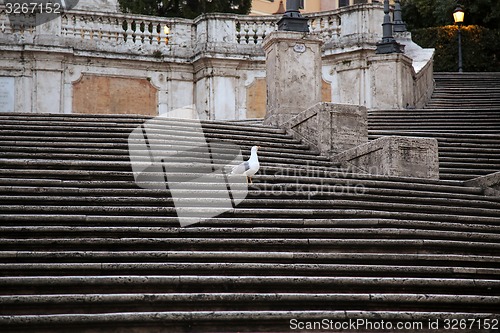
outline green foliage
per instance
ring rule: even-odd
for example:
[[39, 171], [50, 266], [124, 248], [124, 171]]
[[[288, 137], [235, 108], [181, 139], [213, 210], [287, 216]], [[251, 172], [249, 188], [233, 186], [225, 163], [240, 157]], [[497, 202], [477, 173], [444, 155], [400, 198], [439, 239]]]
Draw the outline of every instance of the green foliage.
[[478, 25], [492, 29], [500, 29], [500, 1], [496, 0], [401, 0], [403, 20], [407, 23], [409, 30], [421, 28], [433, 27], [446, 25], [454, 23], [452, 14], [458, 3], [461, 5], [465, 13], [465, 25]]
[[[461, 27], [462, 38], [463, 70], [469, 72], [500, 71], [500, 29], [489, 29], [475, 25], [470, 25]], [[454, 25], [418, 29], [412, 30], [412, 38], [414, 42], [423, 47], [428, 48], [435, 48], [434, 67], [434, 71], [443, 72], [450, 72], [457, 71], [458, 67], [458, 27]]]
[[121, 10], [126, 13], [130, 13], [170, 17], [175, 17], [194, 18], [205, 13], [217, 12], [241, 14], [249, 14], [251, 7], [251, 0], [119, 0]]

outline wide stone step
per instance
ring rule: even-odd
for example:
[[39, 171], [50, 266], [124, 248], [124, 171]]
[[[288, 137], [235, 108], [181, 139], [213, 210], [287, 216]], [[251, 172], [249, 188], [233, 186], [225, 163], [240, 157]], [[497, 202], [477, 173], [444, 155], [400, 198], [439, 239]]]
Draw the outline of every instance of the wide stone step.
[[[473, 206], [489, 206], [488, 202], [500, 203], [500, 198], [494, 197], [484, 197], [481, 192], [477, 191], [478, 195], [472, 195], [468, 193], [451, 193], [436, 187], [429, 187], [433, 191], [426, 191], [424, 187], [420, 190], [411, 190], [394, 188], [372, 187], [367, 184], [360, 185], [360, 181], [350, 184], [348, 180], [339, 179], [338, 183], [334, 185], [327, 185], [309, 186], [310, 184], [296, 184], [279, 183], [271, 185], [266, 183], [252, 185], [246, 192], [248, 198], [258, 198], [262, 195], [266, 197], [281, 198], [293, 197], [297, 199], [326, 198], [352, 197], [353, 193], [361, 198], [366, 195], [398, 197], [402, 198], [406, 197], [443, 198], [450, 200], [465, 200]], [[32, 197], [34, 201], [38, 196], [53, 197], [70, 197], [74, 198], [83, 197], [110, 198], [114, 197], [145, 198], [171, 198], [171, 190], [152, 189], [124, 188], [120, 186], [116, 188], [100, 187], [76, 187], [72, 186], [62, 187], [50, 182], [30, 182], [23, 184], [15, 181], [16, 186], [6, 185], [0, 185], [0, 194], [6, 197]], [[176, 195], [180, 197], [195, 197], [199, 195], [207, 197], [212, 194], [217, 198], [220, 190], [212, 189], [204, 184], [200, 184], [198, 189], [176, 189]], [[5, 180], [0, 180], [0, 184], [10, 184]], [[242, 190], [232, 190], [233, 193], [243, 193]], [[304, 189], [308, 189], [312, 192], [307, 194]]]
[[152, 293], [142, 294], [138, 293], [106, 294], [71, 294], [8, 296], [0, 296], [0, 305], [9, 310], [2, 311], [4, 315], [37, 314], [45, 315], [62, 313], [73, 314], [109, 312], [123, 312], [133, 308], [138, 312], [161, 311], [211, 310], [218, 311], [230, 308], [234, 310], [246, 311], [265, 308], [279, 310], [285, 308], [291, 310], [301, 310], [305, 309], [318, 310], [324, 308], [326, 304], [336, 304], [330, 309], [376, 309], [381, 307], [394, 311], [398, 310], [413, 309], [415, 303], [426, 307], [428, 311], [441, 309], [442, 307], [452, 305], [455, 310], [468, 311], [487, 311], [500, 304], [500, 297], [494, 296], [471, 295], [415, 294], [403, 293], [399, 294], [381, 293], [377, 294], [351, 293], [260, 293], [251, 294], [237, 293]]
[[463, 295], [473, 295], [496, 296], [500, 295], [500, 284], [499, 280], [428, 278], [388, 277], [337, 277], [283, 276], [266, 276], [258, 275], [254, 276], [208, 275], [167, 275], [73, 276], [15, 277], [0, 277], [0, 283], [3, 287], [0, 294], [4, 295], [17, 292], [21, 288], [27, 294], [35, 293], [40, 294], [51, 294], [68, 293], [77, 288], [83, 293], [111, 293], [134, 292], [138, 293], [200, 292], [206, 293], [219, 292], [272, 292], [281, 293], [286, 292], [291, 288], [296, 292], [313, 292], [319, 288], [325, 293], [337, 292], [340, 288], [346, 292], [380, 293], [389, 292], [426, 293], [441, 293]]
[[[101, 127], [114, 126], [118, 126], [134, 128], [154, 118], [137, 115], [122, 115], [118, 114], [104, 115], [90, 114], [86, 115], [76, 114], [34, 114], [12, 113], [1, 113], [0, 118], [3, 123], [22, 124], [38, 123], [48, 125], [52, 124], [69, 125], [88, 125]], [[155, 124], [167, 124], [173, 126], [195, 127], [201, 124], [203, 128], [207, 128], [234, 129], [238, 131], [244, 130], [270, 133], [285, 134], [285, 131], [271, 126], [260, 124], [233, 123], [225, 121], [204, 121], [170, 118], [156, 118]]]
[[[80, 131], [68, 131], [46, 130], [47, 131], [25, 129], [21, 130], [17, 129], [0, 129], [2, 134], [1, 140], [4, 140], [4, 137], [15, 137], [17, 141], [21, 137], [32, 139], [36, 137], [40, 140], [47, 140], [47, 136], [54, 140], [60, 140], [60, 138], [69, 138], [65, 141], [76, 141], [77, 138], [85, 139], [92, 138], [99, 142], [115, 139], [123, 141], [128, 139], [130, 133], [114, 133], [109, 131], [93, 132], [91, 136], [87, 133], [93, 129], [90, 128]], [[254, 145], [265, 145], [269, 142], [270, 146], [284, 144], [296, 148], [298, 146], [304, 149], [308, 149], [307, 145], [301, 145], [299, 140], [276, 137], [262, 137], [254, 135], [240, 134], [229, 134], [205, 133], [204, 138], [209, 141], [218, 141], [247, 144], [250, 142]], [[193, 138], [193, 134], [188, 132], [173, 133], [165, 134], [158, 133], [151, 141], [159, 140], [162, 144], [166, 142], [177, 143], [188, 143], [198, 145], [205, 143], [200, 136]]]
[[[75, 142], [43, 140], [36, 138], [26, 140], [18, 137], [2, 137], [6, 140], [0, 141], [0, 147], [5, 150], [16, 150], [18, 146], [21, 149], [32, 148], [35, 150], [40, 149], [47, 152], [72, 153], [107, 154], [114, 154], [118, 155], [125, 154], [129, 154], [129, 145], [124, 139], [119, 142], [94, 142], [89, 138], [90, 142], [80, 141]], [[283, 156], [290, 155], [295, 157], [307, 159], [327, 160], [327, 158], [316, 153], [310, 150], [304, 150], [306, 146], [300, 146], [296, 149], [282, 145], [281, 147], [273, 146], [269, 143], [266, 143], [265, 152], [261, 151], [260, 154]], [[183, 144], [169, 145], [164, 145], [165, 148], [191, 150], [194, 145], [189, 145], [189, 141]], [[248, 142], [240, 146], [244, 155], [249, 155], [252, 144]]]
[[176, 263], [180, 262], [203, 263], [207, 262], [232, 263], [246, 263], [251, 262], [291, 264], [297, 263], [324, 264], [347, 264], [370, 265], [377, 263], [382, 263], [386, 265], [405, 266], [427, 266], [477, 268], [492, 268], [497, 269], [500, 256], [486, 256], [465, 254], [435, 253], [400, 253], [396, 252], [372, 253], [363, 251], [353, 252], [332, 252], [318, 251], [312, 252], [291, 250], [287, 251], [280, 249], [272, 251], [262, 251], [254, 249], [250, 251], [230, 251], [226, 250], [208, 251], [204, 250], [196, 251], [157, 251], [153, 250], [141, 251], [134, 250], [128, 251], [99, 251], [95, 250], [83, 251], [63, 251], [53, 249], [49, 251], [0, 251], [0, 258], [2, 263], [46, 263], [50, 264], [59, 263], [74, 263], [77, 257], [80, 262], [95, 263], [109, 262], [120, 263], [134, 263], [138, 262], [159, 263], [171, 262]]
[[[259, 207], [282, 209], [293, 208], [297, 205], [306, 208], [316, 208], [333, 209], [354, 204], [364, 208], [369, 207], [380, 210], [400, 210], [406, 204], [411, 202], [415, 205], [413, 209], [408, 208], [404, 210], [421, 211], [423, 206], [428, 206], [429, 211], [450, 211], [449, 207], [456, 207], [461, 213], [496, 216], [495, 210], [500, 210], [500, 203], [491, 201], [475, 201], [456, 198], [443, 198], [422, 196], [415, 196], [408, 193], [404, 196], [394, 196], [398, 192], [387, 191], [384, 196], [377, 192], [367, 193], [362, 188], [346, 187], [341, 189], [324, 187], [320, 189], [313, 186], [299, 187], [295, 189], [276, 188], [251, 195], [238, 205], [238, 208]], [[180, 207], [223, 207], [227, 199], [227, 191], [215, 191], [210, 189], [205, 191], [199, 191], [197, 196], [195, 190], [176, 193], [175, 202], [172, 197], [130, 196], [109, 195], [97, 196], [71, 195], [49, 195], [45, 194], [31, 195], [10, 194], [5, 196], [0, 206], [0, 210], [10, 211], [16, 207], [27, 205], [32, 206], [37, 205], [49, 207], [55, 206], [64, 207], [79, 206], [78, 210], [83, 211], [87, 206], [91, 211], [93, 207], [105, 206], [114, 207], [126, 206], [131, 207], [156, 207], [161, 208], [174, 207], [174, 203]], [[232, 191], [233, 195], [244, 196], [246, 192]]]
[[[349, 220], [344, 220], [344, 225], [333, 225], [329, 222], [319, 226], [321, 220], [308, 222], [299, 229], [294, 226], [281, 225], [281, 219], [277, 219], [275, 224], [280, 226], [271, 226], [256, 225], [251, 228], [244, 225], [235, 226], [217, 225], [209, 226], [205, 224], [199, 225], [195, 228], [188, 228], [179, 230], [178, 226], [150, 227], [131, 226], [125, 227], [117, 227], [101, 226], [97, 227], [81, 226], [40, 226], [21, 225], [0, 227], [3, 238], [22, 239], [33, 237], [42, 240], [46, 238], [52, 239], [72, 237], [79, 237], [83, 239], [92, 238], [97, 236], [105, 238], [115, 237], [148, 238], [160, 238], [170, 236], [204, 238], [215, 238], [220, 236], [238, 238], [246, 237], [275, 238], [282, 238], [287, 237], [291, 239], [306, 238], [334, 238], [343, 237], [351, 239], [403, 238], [422, 239], [460, 240], [481, 241], [498, 241], [499, 228], [494, 225], [486, 225], [474, 224], [470, 226], [465, 226], [459, 223], [452, 224], [446, 223], [439, 227], [430, 223], [426, 224], [418, 221], [405, 221], [399, 224], [395, 222], [363, 225], [365, 224], [356, 219], [349, 224]], [[285, 223], [289, 222], [285, 219]]]
[[[175, 274], [188, 275], [196, 274], [211, 275], [215, 272], [224, 272], [228, 275], [305, 276], [355, 276], [374, 277], [378, 276], [409, 277], [461, 278], [496, 279], [500, 274], [500, 269], [492, 268], [451, 266], [446, 267], [427, 265], [415, 265], [407, 266], [389, 265], [373, 263], [369, 265], [345, 264], [299, 264], [263, 263], [248, 262], [238, 263], [212, 262], [208, 261], [199, 263], [185, 262], [181, 261], [169, 263], [156, 262], [150, 263], [118, 263], [114, 262], [92, 263], [84, 263], [80, 262], [68, 263], [1, 263], [0, 267], [3, 277], [11, 277], [50, 276], [56, 274], [60, 276], [76, 276], [115, 275], [140, 275], [153, 273], [159, 275], [171, 275]], [[2, 300], [7, 297], [0, 297], [0, 313], [8, 311], [2, 310]]]
[[471, 254], [479, 256], [500, 256], [500, 246], [497, 240], [460, 240], [438, 239], [416, 239], [405, 237], [396, 239], [390, 238], [334, 238], [288, 238], [284, 237], [278, 238], [223, 237], [219, 235], [216, 240], [208, 237], [178, 237], [146, 238], [122, 237], [118, 239], [113, 237], [87, 238], [0, 238], [0, 244], [5, 251], [42, 251], [48, 248], [61, 251], [89, 251], [93, 250], [106, 251], [164, 251], [217, 251], [223, 249], [227, 251], [251, 251], [257, 249], [261, 251], [314, 251], [337, 252], [358, 252], [363, 248], [363, 252], [376, 253], [419, 253], [424, 250], [428, 253], [443, 252], [466, 255]]
[[[387, 202], [383, 196], [378, 201], [363, 201], [362, 198], [353, 197], [351, 201], [346, 198], [335, 200], [268, 199], [270, 200], [246, 199], [237, 208], [227, 211], [226, 215], [230, 214], [236, 217], [246, 213], [250, 216], [267, 216], [271, 217], [286, 216], [294, 217], [299, 214], [324, 216], [330, 214], [335, 214], [337, 210], [348, 209], [355, 209], [379, 212], [429, 213], [439, 215], [452, 215], [498, 217], [498, 208], [465, 207], [444, 202], [448, 200], [418, 200], [414, 198], [404, 199], [398, 202]], [[115, 214], [124, 215], [143, 214], [173, 216], [180, 210], [188, 216], [206, 216], [208, 212], [214, 216], [218, 215], [227, 202], [227, 198], [219, 199], [201, 199], [179, 198], [177, 202], [183, 205], [175, 209], [172, 199], [142, 200], [137, 203], [122, 197], [113, 201], [100, 199], [81, 201], [71, 199], [65, 206], [63, 201], [37, 199], [26, 197], [23, 201], [21, 197], [7, 200], [0, 205], [0, 212], [7, 214], [13, 214], [23, 212], [31, 214], [69, 214], [73, 213], [78, 214], [100, 215], [107, 210]], [[295, 209], [300, 204], [303, 209]], [[408, 205], [414, 200], [415, 205]], [[259, 209], [263, 204], [265, 208]]]
[[[481, 333], [491, 331], [484, 328], [483, 322], [487, 321], [491, 328], [491, 322], [496, 328], [495, 313], [488, 311], [484, 312], [434, 311], [403, 311], [323, 310], [300, 310], [296, 311], [284, 310], [272, 310], [228, 311], [201, 311], [143, 312], [134, 313], [130, 312], [65, 315], [52, 315], [36, 316], [30, 315], [14, 317], [4, 316], [0, 317], [0, 322], [4, 327], [15, 328], [19, 332], [32, 332], [33, 326], [41, 333], [54, 333], [67, 332], [69, 328], [84, 328], [91, 329], [96, 332], [106, 332], [113, 328], [125, 333], [137, 332], [137, 330], [166, 330], [170, 332], [201, 331], [217, 330], [222, 331], [227, 330], [228, 321], [234, 331], [244, 331], [250, 327], [254, 328], [260, 332], [272, 332], [311, 327], [322, 327], [322, 322], [326, 318], [326, 328], [336, 329], [335, 322], [342, 330], [342, 325], [347, 324], [345, 332], [354, 332], [362, 330], [386, 327], [406, 327], [406, 329], [421, 330], [432, 323], [437, 323], [440, 328], [447, 323], [451, 325], [453, 319], [459, 318], [473, 323], [472, 328], [478, 327], [476, 332]], [[479, 320], [482, 326], [478, 328]]]

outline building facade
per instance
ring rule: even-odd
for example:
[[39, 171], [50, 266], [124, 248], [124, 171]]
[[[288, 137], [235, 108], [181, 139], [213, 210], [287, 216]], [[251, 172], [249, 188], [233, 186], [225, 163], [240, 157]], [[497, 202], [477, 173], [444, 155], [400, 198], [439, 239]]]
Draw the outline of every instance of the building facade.
[[[53, 20], [40, 25], [29, 21], [22, 27], [11, 26], [4, 8], [0, 8], [0, 86], [3, 90], [0, 100], [0, 112], [91, 113], [164, 114], [175, 117], [210, 119], [238, 119], [261, 118], [266, 114], [266, 58], [261, 44], [269, 33], [277, 29], [275, 16], [245, 16], [225, 14], [207, 14], [193, 20], [132, 15], [102, 10], [97, 8], [76, 8]], [[407, 44], [405, 54], [393, 55], [375, 55], [376, 44], [381, 38], [381, 25], [384, 13], [381, 5], [375, 3], [355, 5], [309, 15], [310, 35], [322, 41], [322, 101], [361, 105], [374, 109], [387, 108], [418, 107], [424, 103], [432, 90], [432, 50], [421, 49], [407, 36], [400, 41]]]

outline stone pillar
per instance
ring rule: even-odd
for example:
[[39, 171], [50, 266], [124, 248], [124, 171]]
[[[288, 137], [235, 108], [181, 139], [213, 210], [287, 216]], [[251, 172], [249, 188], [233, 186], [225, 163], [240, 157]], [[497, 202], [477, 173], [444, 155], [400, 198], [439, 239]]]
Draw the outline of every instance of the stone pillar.
[[322, 41], [311, 36], [306, 33], [283, 31], [277, 31], [269, 34], [264, 40], [263, 45], [266, 55], [267, 106], [265, 123], [279, 126], [298, 114], [321, 101], [321, 47]]
[[385, 136], [348, 150], [334, 156], [333, 160], [339, 163], [345, 168], [357, 173], [361, 173], [381, 175], [393, 177], [411, 177], [433, 179], [439, 179], [439, 168], [438, 143], [436, 139], [432, 138], [409, 137], [393, 136]]

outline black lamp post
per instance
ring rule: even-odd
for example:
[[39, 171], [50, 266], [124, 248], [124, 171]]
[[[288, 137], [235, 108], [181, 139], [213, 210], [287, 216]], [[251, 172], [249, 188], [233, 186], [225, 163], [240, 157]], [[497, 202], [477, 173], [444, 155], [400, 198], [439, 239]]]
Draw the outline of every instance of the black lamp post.
[[458, 72], [463, 72], [462, 65], [462, 55], [461, 34], [461, 24], [463, 23], [464, 19], [464, 12], [460, 5], [458, 6], [457, 6], [453, 13], [454, 21], [457, 24], [458, 28]]
[[299, 10], [303, 5], [303, 0], [286, 0], [286, 11], [283, 16], [278, 23], [278, 30], [287, 31], [305, 32], [309, 32], [308, 19], [302, 16]]
[[376, 44], [376, 54], [402, 53], [401, 45], [397, 42], [393, 36], [393, 24], [391, 21], [390, 13], [389, 0], [384, 0], [384, 17], [382, 26], [383, 28], [383, 33], [382, 40]]
[[407, 31], [406, 24], [402, 19], [402, 11], [401, 7], [400, 0], [395, 0], [394, 16], [393, 31], [396, 32], [405, 32]]

